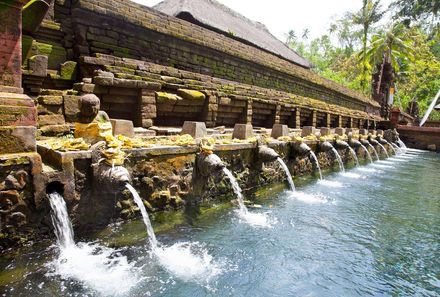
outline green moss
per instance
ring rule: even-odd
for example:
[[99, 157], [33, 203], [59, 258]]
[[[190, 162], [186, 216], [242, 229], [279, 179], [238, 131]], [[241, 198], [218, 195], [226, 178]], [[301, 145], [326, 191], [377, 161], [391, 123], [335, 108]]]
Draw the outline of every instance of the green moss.
[[60, 71], [60, 75], [61, 79], [68, 80], [75, 80], [77, 76], [77, 63], [73, 61], [66, 61], [65, 63], [61, 64]]
[[155, 92], [156, 96], [156, 100], [158, 103], [173, 102], [180, 100], [183, 100], [181, 99], [183, 98], [178, 95], [170, 93], [162, 92]]
[[202, 92], [194, 90], [184, 89], [179, 89], [178, 88], [177, 93], [185, 99], [190, 100], [205, 100], [206, 96]]

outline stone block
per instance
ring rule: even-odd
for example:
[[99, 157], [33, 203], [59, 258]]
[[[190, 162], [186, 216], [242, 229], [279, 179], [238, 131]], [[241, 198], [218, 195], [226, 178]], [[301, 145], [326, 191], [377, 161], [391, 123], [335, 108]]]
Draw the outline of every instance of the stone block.
[[342, 136], [345, 135], [346, 131], [346, 130], [345, 128], [337, 127], [339, 128], [335, 128], [335, 134], [340, 135], [338, 136]]
[[206, 96], [202, 92], [194, 90], [184, 89], [178, 89], [177, 92], [182, 98], [189, 100], [198, 100], [202, 101], [205, 100]]
[[249, 138], [253, 136], [253, 128], [251, 124], [235, 124], [232, 136], [233, 139], [245, 139]]
[[48, 57], [44, 55], [37, 55], [30, 57], [28, 61], [29, 73], [35, 76], [46, 77], [47, 75], [48, 61]]
[[278, 124], [274, 124], [271, 133], [271, 137], [276, 139], [283, 136], [289, 136], [289, 130], [287, 125]]
[[36, 152], [36, 127], [30, 126], [16, 126], [18, 127], [10, 126], [6, 126], [4, 127], [0, 127], [0, 150], [1, 154], [15, 153], [28, 152]]
[[62, 79], [67, 80], [75, 80], [77, 75], [77, 62], [71, 61], [66, 61], [60, 65], [60, 75]]
[[347, 134], [351, 132], [353, 134], [359, 134], [359, 129], [355, 128], [346, 128], [346, 132], [345, 130], [346, 134]]
[[205, 137], [207, 134], [206, 126], [204, 122], [186, 121], [185, 121], [183, 125], [181, 133], [182, 135], [187, 134], [191, 135], [194, 139], [201, 138]]
[[38, 126], [40, 127], [48, 125], [60, 125], [65, 124], [64, 116], [63, 115], [53, 114], [51, 115], [39, 115], [38, 118]]
[[323, 127], [321, 128], [320, 129], [320, 135], [323, 136], [327, 136], [332, 134], [332, 132], [331, 128]]
[[77, 113], [79, 112], [78, 103], [80, 96], [69, 95], [65, 95], [64, 97], [63, 95], [64, 103], [64, 110], [65, 120], [69, 122], [75, 122], [77, 119]]
[[70, 131], [70, 126], [67, 124], [62, 124], [60, 125], [51, 125], [45, 126], [39, 129], [40, 132], [42, 136], [57, 136], [69, 133]]
[[376, 130], [372, 129], [369, 129], [368, 132], [369, 134], [376, 135]]
[[316, 128], [312, 126], [304, 126], [301, 131], [301, 137], [305, 137], [310, 135], [314, 135], [315, 133]]
[[133, 122], [129, 120], [117, 119], [110, 119], [111, 122], [113, 130], [113, 135], [121, 135], [133, 138], [135, 136]]
[[142, 127], [144, 128], [148, 128], [152, 126], [153, 126], [153, 120], [151, 119], [142, 119]]
[[63, 103], [63, 97], [61, 96], [54, 96], [48, 95], [38, 96], [37, 100], [39, 104], [50, 105], [62, 105]]
[[380, 135], [383, 136], [384, 135], [384, 131], [380, 129], [377, 129], [376, 131], [376, 135]]

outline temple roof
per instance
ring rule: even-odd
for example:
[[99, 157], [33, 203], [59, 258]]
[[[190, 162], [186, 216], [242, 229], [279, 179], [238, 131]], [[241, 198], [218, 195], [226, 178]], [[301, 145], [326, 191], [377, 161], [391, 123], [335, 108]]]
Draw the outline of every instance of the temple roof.
[[214, 0], [165, 0], [153, 7], [162, 12], [191, 22], [210, 29], [216, 31], [220, 32], [230, 37], [252, 45], [270, 52], [282, 58], [290, 61], [305, 68], [311, 68], [311, 63], [302, 57], [271, 34], [263, 24], [249, 19]]

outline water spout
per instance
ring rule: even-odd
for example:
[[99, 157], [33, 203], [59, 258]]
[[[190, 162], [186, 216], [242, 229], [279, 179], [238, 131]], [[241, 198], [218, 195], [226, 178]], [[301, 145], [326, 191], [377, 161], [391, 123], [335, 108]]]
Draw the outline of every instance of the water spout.
[[369, 159], [370, 163], [373, 163], [373, 161], [370, 153], [366, 147], [362, 144], [361, 143], [361, 148], [364, 150], [367, 155]]
[[132, 186], [131, 184], [127, 183], [125, 186], [130, 192], [132, 195], [135, 202], [139, 209], [140, 209], [144, 224], [146, 225], [149, 241], [153, 250], [157, 249], [158, 243], [152, 225], [145, 207], [142, 200], [137, 192]]
[[355, 151], [354, 150], [354, 149], [349, 146], [348, 147], [348, 148], [352, 155], [355, 161], [357, 167], [358, 165], [359, 167], [359, 162]]
[[331, 149], [337, 160], [339, 165], [340, 171], [345, 172], [345, 169], [341, 158], [339, 154], [335, 148], [333, 146], [332, 149]]
[[72, 225], [68, 215], [67, 210], [66, 204], [63, 198], [58, 192], [53, 192], [49, 194], [49, 202], [52, 210], [51, 217], [52, 222], [54, 227], [55, 234], [57, 239], [58, 245], [64, 248], [71, 247], [75, 245]]
[[225, 167], [223, 169], [224, 174], [228, 177], [232, 186], [234, 192], [237, 198], [239, 204], [239, 208], [240, 210], [243, 214], [247, 214], [248, 212], [248, 210], [244, 203], [243, 194], [242, 196], [242, 191], [237, 181], [230, 170]]
[[379, 142], [378, 143], [378, 144], [385, 153], [387, 157], [388, 159], [389, 157], [389, 155], [387, 151], [383, 145]]
[[292, 148], [302, 156], [305, 156], [311, 153], [312, 150], [311, 149], [306, 143], [302, 142], [299, 144], [295, 144]]
[[222, 161], [217, 155], [212, 153], [210, 154], [202, 152], [197, 155], [197, 167], [198, 171], [201, 175], [206, 177], [210, 176], [214, 173], [222, 171], [225, 167], [225, 165]]
[[329, 142], [328, 141], [324, 141], [320, 143], [320, 149], [322, 152], [326, 152], [334, 149], [333, 145]]
[[389, 143], [391, 146], [392, 147], [395, 149], [397, 149], [397, 152], [402, 153], [403, 153], [401, 148], [399, 146], [392, 142], [389, 142]]
[[398, 137], [397, 141], [400, 147], [406, 150], [407, 148], [407, 147], [403, 141], [399, 138]]
[[275, 150], [264, 145], [258, 147], [258, 156], [260, 161], [264, 163], [268, 162], [272, 162], [278, 159], [279, 159], [279, 155]]
[[335, 145], [336, 148], [339, 149], [345, 149], [349, 148], [349, 147], [348, 143], [342, 140], [336, 140]]
[[317, 158], [317, 157], [313, 151], [310, 151], [310, 155], [314, 161], [314, 162], [319, 173], [320, 179], [320, 180], [324, 179], [322, 177], [322, 173], [320, 167], [319, 162]]
[[372, 149], [375, 156], [376, 160], [380, 160], [379, 156], [376, 150], [372, 145], [371, 143], [367, 141], [369, 147]]
[[289, 184], [290, 188], [291, 191], [295, 191], [295, 186], [292, 177], [288, 168], [284, 161], [279, 157], [278, 156], [277, 160], [285, 172], [287, 180]]

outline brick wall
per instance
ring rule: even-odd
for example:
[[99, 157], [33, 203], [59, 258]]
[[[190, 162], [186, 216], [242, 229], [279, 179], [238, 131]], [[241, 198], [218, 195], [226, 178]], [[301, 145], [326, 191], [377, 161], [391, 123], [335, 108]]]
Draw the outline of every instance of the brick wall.
[[64, 31], [74, 35], [65, 39], [74, 41], [70, 44], [77, 56], [103, 53], [149, 61], [159, 64], [171, 66], [181, 69], [253, 85], [280, 90], [321, 100], [353, 109], [377, 112], [378, 104], [355, 92], [326, 79], [310, 71], [262, 50], [242, 43], [223, 35], [128, 1], [114, 0], [79, 0], [71, 7], [71, 16], [66, 13], [68, 1], [58, 3], [55, 8], [55, 16], [69, 17], [61, 22], [66, 27]]

